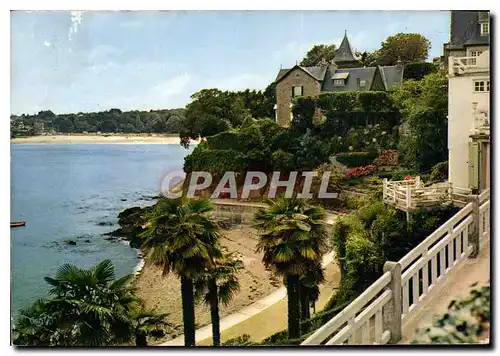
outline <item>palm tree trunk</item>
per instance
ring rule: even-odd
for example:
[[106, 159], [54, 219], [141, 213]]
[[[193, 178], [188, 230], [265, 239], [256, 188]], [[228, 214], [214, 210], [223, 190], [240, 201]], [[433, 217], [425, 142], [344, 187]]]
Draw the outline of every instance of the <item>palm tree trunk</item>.
[[149, 346], [147, 344], [147, 338], [145, 333], [137, 333], [135, 337], [135, 340], [136, 346], [141, 347]]
[[185, 346], [195, 346], [195, 323], [194, 302], [194, 298], [193, 283], [191, 279], [182, 276], [181, 281], [182, 307], [183, 309], [183, 318], [184, 334]]
[[288, 316], [288, 333], [290, 339], [295, 339], [300, 337], [300, 313], [299, 286], [299, 277], [296, 275], [288, 275], [287, 278]]
[[212, 326], [213, 342], [213, 346], [220, 346], [220, 322], [219, 309], [218, 292], [216, 283], [216, 279], [210, 279], [209, 284], [210, 306]]

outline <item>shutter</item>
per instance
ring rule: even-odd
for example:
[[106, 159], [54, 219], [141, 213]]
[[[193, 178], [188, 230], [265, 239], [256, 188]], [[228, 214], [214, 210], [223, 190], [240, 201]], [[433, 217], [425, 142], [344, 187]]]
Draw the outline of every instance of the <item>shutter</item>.
[[304, 90], [302, 89], [305, 87], [301, 86], [301, 96], [305, 95], [304, 94]]
[[469, 142], [469, 188], [474, 189], [478, 189], [478, 181], [479, 179], [478, 175], [479, 169], [478, 171], [479, 166], [478, 162], [479, 154], [479, 142]]

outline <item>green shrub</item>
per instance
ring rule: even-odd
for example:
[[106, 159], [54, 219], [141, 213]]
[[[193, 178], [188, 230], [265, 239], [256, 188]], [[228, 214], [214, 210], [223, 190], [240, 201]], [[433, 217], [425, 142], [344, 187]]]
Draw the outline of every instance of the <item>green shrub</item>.
[[490, 330], [491, 314], [491, 290], [489, 285], [478, 288], [472, 290], [469, 297], [460, 301], [453, 300], [445, 314], [440, 317], [435, 318], [431, 326], [417, 331], [417, 336], [411, 344], [469, 344], [478, 343], [480, 337]]
[[244, 335], [234, 338], [230, 339], [225, 342], [222, 343], [222, 346], [233, 346], [231, 347], [238, 346], [242, 346], [240, 347], [249, 346], [253, 346], [258, 345], [250, 340], [250, 336], [248, 334], [244, 334]]
[[431, 172], [429, 176], [429, 183], [433, 183], [442, 182], [446, 181], [448, 178], [448, 161], [444, 161], [439, 163], [432, 167], [432, 168]]
[[417, 173], [415, 170], [411, 169], [401, 169], [396, 171], [391, 174], [391, 180], [397, 181], [404, 180], [404, 179], [406, 176], [410, 176], [414, 177]]
[[372, 164], [372, 163], [377, 156], [376, 152], [350, 152], [348, 153], [341, 153], [336, 156], [336, 160], [340, 163], [350, 168], [365, 166]]

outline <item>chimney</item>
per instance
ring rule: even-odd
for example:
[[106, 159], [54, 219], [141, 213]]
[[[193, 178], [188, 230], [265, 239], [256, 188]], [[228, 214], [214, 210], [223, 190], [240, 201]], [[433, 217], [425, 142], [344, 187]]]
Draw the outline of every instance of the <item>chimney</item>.
[[328, 63], [325, 58], [322, 58], [320, 63], [320, 67], [323, 68], [327, 67], [328, 65]]

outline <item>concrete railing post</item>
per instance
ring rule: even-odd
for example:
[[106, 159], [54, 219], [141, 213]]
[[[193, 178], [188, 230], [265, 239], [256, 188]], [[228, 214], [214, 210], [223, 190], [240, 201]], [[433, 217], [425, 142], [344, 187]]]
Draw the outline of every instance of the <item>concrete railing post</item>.
[[406, 208], [410, 208], [411, 204], [411, 189], [410, 185], [407, 185], [406, 188]]
[[391, 290], [392, 294], [391, 299], [383, 309], [384, 330], [388, 329], [391, 335], [388, 344], [396, 344], [402, 339], [402, 305], [401, 294], [402, 290], [401, 283], [401, 267], [400, 263], [388, 261], [384, 264], [383, 271], [384, 273], [391, 272], [391, 280], [385, 289]]
[[480, 216], [479, 207], [480, 209], [479, 200], [479, 195], [467, 195], [467, 201], [473, 203], [473, 211], [471, 212], [473, 219], [472, 228], [469, 228], [469, 235], [468, 239], [469, 243], [473, 245], [473, 250], [469, 257], [470, 258], [476, 258], [480, 250], [480, 241], [479, 230]]
[[387, 199], [387, 180], [388, 182], [387, 178], [383, 178], [383, 200]]

